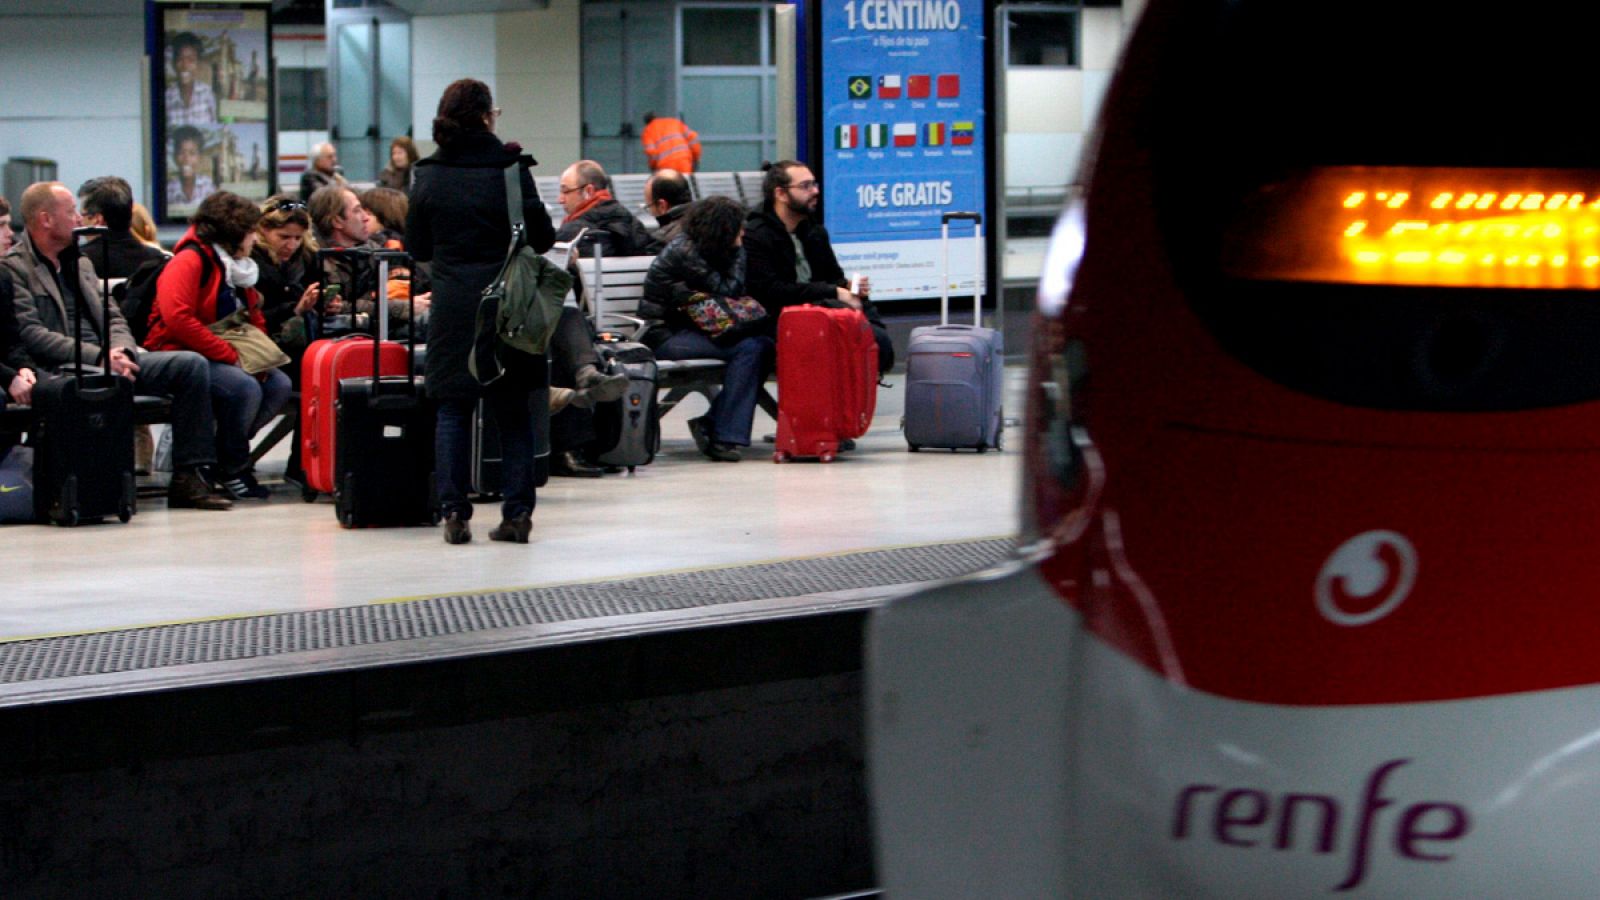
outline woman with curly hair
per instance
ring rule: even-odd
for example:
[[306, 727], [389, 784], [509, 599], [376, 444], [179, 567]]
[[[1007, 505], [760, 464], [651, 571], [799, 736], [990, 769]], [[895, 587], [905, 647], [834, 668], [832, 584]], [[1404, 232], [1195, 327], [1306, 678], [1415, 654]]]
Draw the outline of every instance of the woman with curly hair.
[[210, 361], [212, 398], [216, 424], [217, 474], [223, 488], [237, 498], [263, 499], [271, 494], [255, 480], [249, 461], [249, 442], [256, 432], [279, 413], [291, 393], [290, 378], [276, 367], [253, 375], [243, 370], [236, 349], [207, 327], [243, 308], [254, 327], [267, 330], [256, 286], [260, 269], [251, 256], [261, 212], [249, 199], [221, 190], [203, 200], [190, 221], [190, 228], [175, 246], [173, 258], [161, 272], [145, 347], [154, 351], [192, 350]]
[[713, 196], [694, 203], [686, 213], [682, 232], [665, 247], [648, 271], [641, 312], [662, 319], [665, 327], [646, 332], [644, 338], [661, 360], [716, 358], [728, 363], [721, 388], [706, 415], [689, 421], [688, 426], [699, 450], [713, 461], [736, 462], [741, 458], [738, 448], [749, 446], [754, 412], [761, 385], [771, 373], [775, 358], [775, 341], [770, 337], [737, 327], [713, 336], [707, 333], [686, 314], [685, 307], [708, 296], [736, 298], [746, 295], [745, 277], [746, 259], [742, 244], [745, 209], [727, 197]]

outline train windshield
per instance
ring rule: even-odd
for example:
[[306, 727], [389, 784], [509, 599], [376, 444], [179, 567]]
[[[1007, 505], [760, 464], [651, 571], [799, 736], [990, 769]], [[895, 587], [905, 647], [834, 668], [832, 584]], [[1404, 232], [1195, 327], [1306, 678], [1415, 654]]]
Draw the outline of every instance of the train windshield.
[[1243, 279], [1373, 285], [1538, 289], [1600, 289], [1600, 170], [1449, 168], [1390, 166], [1316, 166], [1261, 186], [1245, 198], [1223, 233], [1221, 263], [1226, 275]]

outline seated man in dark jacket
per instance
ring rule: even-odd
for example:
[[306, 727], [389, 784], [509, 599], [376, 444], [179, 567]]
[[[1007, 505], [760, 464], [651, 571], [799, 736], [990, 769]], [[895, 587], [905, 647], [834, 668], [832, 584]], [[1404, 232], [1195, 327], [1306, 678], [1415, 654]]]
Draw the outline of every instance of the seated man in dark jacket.
[[644, 188], [646, 209], [655, 217], [657, 224], [655, 235], [664, 245], [672, 240], [683, 228], [682, 220], [692, 202], [691, 190], [687, 179], [674, 169], [660, 169], [646, 183]]
[[86, 243], [82, 251], [94, 264], [99, 275], [114, 279], [127, 279], [146, 261], [165, 259], [165, 253], [138, 240], [131, 231], [134, 199], [129, 183], [117, 176], [103, 176], [86, 181], [77, 191], [84, 225], [101, 225], [108, 229], [107, 233]]
[[[599, 361], [593, 347], [594, 335], [576, 309], [566, 309], [550, 342], [552, 399], [558, 404], [570, 396], [572, 405], [560, 410], [553, 403], [551, 425], [551, 474], [572, 477], [600, 477], [601, 469], [586, 462], [584, 458], [596, 437], [591, 404], [616, 400], [626, 388], [626, 376], [607, 376], [597, 370]], [[640, 221], [611, 195], [609, 178], [600, 164], [585, 159], [569, 166], [560, 177], [559, 199], [567, 215], [555, 239], [567, 243], [587, 228], [577, 254], [592, 257], [595, 244], [602, 246], [605, 257], [655, 255], [663, 245], [645, 229]]]
[[556, 236], [558, 242], [570, 241], [583, 229], [589, 229], [579, 250], [581, 256], [592, 256], [594, 243], [602, 244], [605, 256], [632, 256], [655, 255], [662, 249], [662, 243], [653, 237], [634, 214], [615, 200], [610, 190], [610, 178], [597, 162], [583, 160], [569, 166], [560, 177], [559, 199], [566, 212], [566, 217]]
[[862, 310], [871, 326], [879, 348], [879, 373], [887, 373], [894, 363], [894, 351], [888, 331], [868, 297], [870, 285], [864, 278], [853, 294], [831, 246], [826, 229], [814, 219], [820, 198], [820, 186], [808, 166], [794, 161], [778, 161], [770, 166], [763, 181], [763, 207], [747, 217], [744, 244], [747, 257], [747, 286], [752, 296], [766, 308], [773, 329], [783, 307], [806, 304]]

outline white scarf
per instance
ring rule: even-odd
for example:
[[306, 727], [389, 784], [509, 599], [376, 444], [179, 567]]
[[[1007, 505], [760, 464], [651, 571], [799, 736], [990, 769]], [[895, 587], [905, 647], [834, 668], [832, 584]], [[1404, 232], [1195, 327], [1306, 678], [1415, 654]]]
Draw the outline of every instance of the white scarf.
[[259, 277], [259, 267], [252, 257], [248, 256], [242, 259], [236, 259], [222, 246], [213, 244], [219, 258], [225, 261], [228, 269], [227, 276], [228, 284], [236, 288], [243, 289], [253, 287]]

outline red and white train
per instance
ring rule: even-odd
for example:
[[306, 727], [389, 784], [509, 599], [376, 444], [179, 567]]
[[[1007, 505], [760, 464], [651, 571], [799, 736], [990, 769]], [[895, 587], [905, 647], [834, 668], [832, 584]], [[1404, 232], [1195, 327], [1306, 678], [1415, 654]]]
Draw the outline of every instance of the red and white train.
[[1034, 542], [1025, 563], [891, 604], [873, 617], [868, 645], [869, 761], [880, 877], [895, 897], [1594, 896], [1600, 836], [1600, 334], [1600, 147], [1592, 47], [1600, 32], [1600, 10], [1579, 5], [1486, 8], [1395, 0], [1150, 0], [1104, 106], [1081, 201], [1059, 224], [1041, 290], [1030, 386], [1024, 531]]

